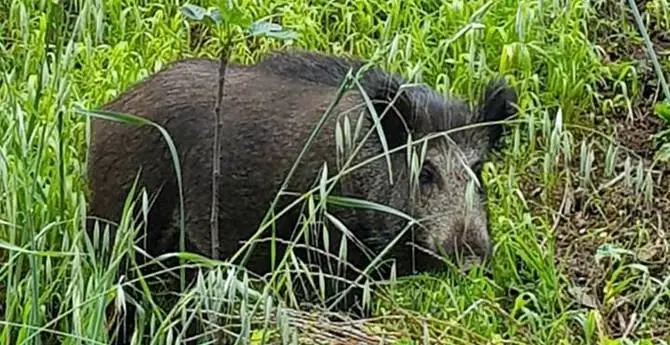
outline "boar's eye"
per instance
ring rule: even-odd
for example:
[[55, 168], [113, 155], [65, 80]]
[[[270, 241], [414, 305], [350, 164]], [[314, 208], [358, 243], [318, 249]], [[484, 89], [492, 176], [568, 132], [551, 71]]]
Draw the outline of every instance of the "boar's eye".
[[431, 164], [427, 162], [423, 166], [420, 172], [419, 179], [420, 184], [425, 185], [432, 184], [436, 182], [437, 175], [435, 171], [435, 170]]

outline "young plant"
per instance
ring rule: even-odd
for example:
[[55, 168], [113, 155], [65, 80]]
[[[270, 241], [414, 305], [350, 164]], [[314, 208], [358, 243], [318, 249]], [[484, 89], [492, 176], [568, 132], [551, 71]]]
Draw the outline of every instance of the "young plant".
[[[232, 0], [221, 0], [216, 8], [205, 9], [196, 5], [188, 4], [182, 7], [181, 12], [187, 18], [194, 21], [203, 23], [212, 28], [217, 27], [223, 29], [226, 39], [220, 58], [219, 76], [217, 100], [214, 111], [215, 124], [214, 131], [214, 139], [212, 179], [212, 199], [210, 225], [211, 232], [212, 254], [213, 258], [218, 260], [219, 237], [218, 212], [217, 203], [219, 178], [221, 174], [221, 146], [220, 133], [223, 128], [222, 104], [226, 69], [230, 56], [231, 47], [240, 40], [249, 37], [268, 37], [285, 40], [295, 39], [297, 36], [295, 32], [283, 29], [280, 25], [262, 20], [252, 22], [251, 17], [241, 9], [234, 4]], [[232, 27], [240, 29], [247, 34], [233, 41]], [[218, 164], [213, 163], [218, 161]]]

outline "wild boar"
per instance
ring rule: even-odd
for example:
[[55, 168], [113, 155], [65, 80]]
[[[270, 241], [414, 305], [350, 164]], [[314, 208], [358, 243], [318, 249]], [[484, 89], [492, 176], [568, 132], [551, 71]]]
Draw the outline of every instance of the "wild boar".
[[[344, 93], [302, 157], [285, 189], [302, 194], [316, 187], [325, 163], [331, 178], [346, 158], [338, 157], [336, 127], [347, 116], [351, 127], [360, 126], [355, 144], [361, 145], [349, 167], [377, 157], [340, 177], [330, 195], [369, 201], [398, 210], [420, 221], [408, 228], [408, 220], [397, 214], [327, 203], [328, 215], [340, 221], [357, 240], [348, 242], [347, 261], [362, 271], [381, 250], [405, 232], [387, 254], [395, 263], [398, 276], [437, 269], [444, 263], [428, 252], [443, 252], [451, 256], [469, 253], [478, 258], [489, 257], [492, 246], [488, 227], [485, 190], [469, 181], [479, 177], [488, 152], [499, 142], [503, 131], [502, 123], [484, 124], [489, 121], [501, 121], [515, 114], [516, 92], [502, 79], [495, 79], [488, 84], [478, 104], [470, 106], [463, 100], [446, 97], [423, 84], [406, 87], [402, 77], [373, 66], [364, 71], [359, 81], [369, 101], [354, 87]], [[219, 187], [219, 258], [230, 258], [258, 229], [276, 194], [317, 124], [335, 101], [340, 86], [350, 69], [354, 73], [365, 65], [362, 60], [303, 51], [277, 51], [253, 65], [229, 64], [225, 78], [225, 94], [222, 102], [223, 112], [221, 176]], [[145, 117], [165, 128], [170, 135], [179, 154], [183, 183], [185, 214], [186, 250], [211, 256], [210, 222], [212, 194], [213, 110], [216, 104], [219, 62], [198, 57], [175, 62], [134, 86], [101, 108]], [[128, 192], [139, 171], [138, 187], [143, 187], [155, 198], [148, 217], [145, 242], [148, 253], [154, 256], [178, 250], [179, 193], [168, 147], [160, 132], [153, 127], [138, 127], [106, 120], [93, 120], [89, 164], [90, 192], [90, 215], [118, 222]], [[294, 231], [301, 227], [300, 206], [277, 219], [274, 226], [277, 238], [289, 241], [295, 239]], [[270, 241], [259, 242], [245, 267], [260, 275], [270, 272]], [[412, 176], [410, 151], [403, 147], [410, 137], [414, 141], [433, 136], [424, 148], [421, 143], [414, 144], [415, 152], [426, 152]], [[330, 254], [338, 255], [342, 232], [326, 219]], [[275, 209], [278, 213], [297, 197], [283, 196]], [[359, 302], [359, 293], [338, 306], [346, 310]], [[277, 242], [277, 254], [280, 259], [286, 246], [285, 242]], [[324, 271], [332, 271], [322, 258], [316, 260]], [[384, 136], [390, 155], [386, 156], [380, 133]], [[295, 248], [304, 259], [308, 250]], [[368, 110], [367, 104], [372, 104], [378, 117]], [[272, 229], [268, 228], [263, 237], [269, 237]], [[374, 118], [381, 118], [377, 127]], [[439, 133], [454, 130], [446, 135]]]

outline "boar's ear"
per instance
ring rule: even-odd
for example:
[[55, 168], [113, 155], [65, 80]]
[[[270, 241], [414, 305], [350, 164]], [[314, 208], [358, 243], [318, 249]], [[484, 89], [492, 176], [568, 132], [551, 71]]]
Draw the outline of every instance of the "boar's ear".
[[[489, 82], [486, 87], [478, 108], [478, 114], [479, 122], [499, 121], [503, 121], [516, 114], [517, 93], [513, 88], [508, 85], [505, 79], [500, 78]], [[497, 145], [502, 135], [503, 125], [499, 124], [491, 124], [484, 127], [488, 132], [489, 146], [494, 147]]]
[[383, 129], [386, 140], [390, 149], [406, 144], [409, 133], [414, 132], [414, 105], [412, 101], [411, 91], [410, 87], [401, 88], [401, 84], [396, 78], [385, 78], [385, 80], [376, 84], [369, 95], [377, 114], [381, 119], [381, 125]]

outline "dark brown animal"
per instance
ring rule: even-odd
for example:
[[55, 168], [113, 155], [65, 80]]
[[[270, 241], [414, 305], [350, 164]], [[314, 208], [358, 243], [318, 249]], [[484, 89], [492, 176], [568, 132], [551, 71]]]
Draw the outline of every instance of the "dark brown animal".
[[[388, 165], [381, 142], [361, 93], [354, 89], [345, 93], [299, 164], [287, 190], [303, 193], [315, 187], [325, 162], [331, 177], [337, 171], [336, 122], [348, 115], [352, 129], [363, 113], [362, 126], [355, 145], [368, 131], [372, 131], [355, 158], [354, 165], [376, 155], [380, 157], [342, 177], [331, 194], [371, 201], [397, 209], [422, 222], [403, 236], [389, 253], [399, 275], [440, 268], [443, 263], [415, 246], [434, 252], [442, 251], [451, 256], [461, 253], [470, 253], [479, 258], [487, 257], [491, 250], [483, 188], [475, 187], [471, 200], [466, 192], [471, 177], [478, 177], [487, 153], [498, 142], [502, 132], [502, 124], [482, 125], [452, 132], [428, 141], [423, 161], [418, 162], [418, 176], [411, 177], [406, 148], [397, 149], [390, 157], [393, 181], [389, 182]], [[364, 65], [362, 61], [306, 52], [275, 52], [255, 66], [228, 65], [223, 103], [222, 174], [219, 190], [220, 258], [230, 258], [258, 228], [281, 184], [319, 120], [334, 101], [339, 87], [350, 69], [357, 70]], [[183, 177], [187, 250], [210, 256], [210, 217], [213, 132], [213, 112], [217, 92], [218, 62], [204, 59], [190, 59], [177, 62], [132, 87], [102, 108], [143, 116], [164, 127], [170, 134], [179, 153]], [[139, 186], [158, 196], [149, 213], [146, 240], [148, 253], [156, 255], [178, 250], [178, 191], [169, 151], [161, 134], [153, 127], [137, 127], [104, 120], [93, 120], [89, 170], [91, 195], [90, 215], [118, 222], [127, 193], [140, 170]], [[390, 150], [406, 144], [409, 133], [414, 140], [463, 126], [505, 119], [514, 114], [515, 91], [502, 80], [492, 81], [474, 109], [461, 100], [446, 98], [424, 85], [402, 88], [403, 78], [373, 67], [359, 80], [381, 119], [381, 126]], [[327, 211], [338, 219], [376, 256], [406, 228], [407, 220], [389, 213], [329, 205]], [[245, 267], [260, 274], [270, 271], [269, 242], [258, 243]], [[300, 207], [296, 208], [276, 221], [277, 237], [289, 239], [299, 223]], [[361, 270], [371, 261], [366, 252], [349, 241], [347, 260]], [[338, 253], [341, 233], [334, 225], [328, 224], [331, 253]], [[296, 198], [284, 196], [275, 211], [279, 211]], [[350, 307], [357, 301], [347, 301], [345, 307]], [[394, 99], [393, 107], [387, 110], [389, 102]], [[417, 152], [421, 152], [421, 144], [416, 144]]]

